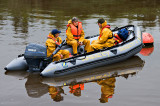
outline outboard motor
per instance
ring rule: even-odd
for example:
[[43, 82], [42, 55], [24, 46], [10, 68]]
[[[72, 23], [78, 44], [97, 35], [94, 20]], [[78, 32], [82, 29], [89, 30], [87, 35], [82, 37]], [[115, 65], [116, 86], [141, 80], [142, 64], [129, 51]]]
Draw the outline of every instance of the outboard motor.
[[42, 68], [43, 70], [44, 62], [44, 61], [47, 57], [47, 50], [45, 46], [38, 44], [30, 43], [32, 44], [27, 45], [25, 51], [24, 58], [25, 58], [27, 63], [29, 67], [29, 71], [41, 71]]

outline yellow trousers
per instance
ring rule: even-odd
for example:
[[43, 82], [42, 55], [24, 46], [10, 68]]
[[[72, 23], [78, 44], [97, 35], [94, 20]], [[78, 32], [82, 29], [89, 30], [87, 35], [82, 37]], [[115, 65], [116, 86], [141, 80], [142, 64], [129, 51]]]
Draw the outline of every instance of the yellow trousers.
[[[73, 50], [73, 53], [76, 54], [77, 54], [77, 51], [78, 43], [75, 39], [75, 41], [67, 41], [67, 44], [72, 46]], [[90, 46], [90, 40], [86, 39], [84, 39], [82, 43], [83, 43], [84, 46], [85, 44], [85, 49], [84, 47], [85, 51], [90, 52], [90, 48], [89, 50]]]
[[93, 40], [90, 46], [90, 51], [94, 51], [94, 49], [99, 50], [99, 49], [103, 49], [105, 47], [110, 47], [114, 46], [114, 43], [108, 42], [107, 42], [103, 44], [99, 44], [97, 40]]
[[64, 55], [63, 56], [62, 60], [63, 59], [69, 58], [69, 51], [67, 50], [60, 50], [58, 53], [53, 56], [53, 61], [58, 61], [62, 58], [61, 57], [60, 55]]

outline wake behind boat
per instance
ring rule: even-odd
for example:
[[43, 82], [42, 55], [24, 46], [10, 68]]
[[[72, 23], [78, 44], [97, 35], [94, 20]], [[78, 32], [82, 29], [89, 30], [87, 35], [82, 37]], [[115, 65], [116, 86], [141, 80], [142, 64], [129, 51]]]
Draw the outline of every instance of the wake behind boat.
[[[129, 25], [123, 27], [112, 30], [113, 34], [117, 33], [120, 29], [125, 28], [127, 28], [130, 32], [130, 34], [126, 41], [124, 41], [114, 46], [109, 48], [105, 48], [101, 50], [94, 51], [89, 53], [85, 53], [83, 49], [84, 48], [79, 48], [80, 55], [72, 57], [55, 62], [51, 62], [51, 59], [47, 58], [46, 47], [38, 44], [29, 44], [26, 48], [26, 52], [25, 50], [24, 56], [18, 56], [20, 57], [14, 60], [5, 67], [6, 70], [23, 70], [29, 68], [30, 71], [37, 71], [41, 72], [41, 75], [47, 77], [54, 77], [61, 76], [89, 69], [110, 64], [124, 60], [138, 53], [139, 53], [142, 48], [142, 35], [139, 27], [133, 25]], [[65, 45], [61, 49], [66, 49], [70, 51], [71, 54], [73, 54], [71, 46]], [[99, 35], [97, 35], [93, 36], [87, 37], [91, 42], [97, 39]]]

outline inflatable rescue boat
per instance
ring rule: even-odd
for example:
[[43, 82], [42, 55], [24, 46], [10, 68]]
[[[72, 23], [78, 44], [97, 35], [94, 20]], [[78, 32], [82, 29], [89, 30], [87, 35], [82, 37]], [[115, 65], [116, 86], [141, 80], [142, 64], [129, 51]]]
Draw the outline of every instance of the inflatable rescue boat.
[[[9, 71], [16, 70], [23, 70], [27, 69], [30, 71], [37, 71], [41, 72], [41, 75], [47, 77], [54, 77], [61, 76], [81, 71], [94, 68], [96, 67], [103, 66], [114, 63], [119, 62], [133, 56], [141, 51], [143, 43], [142, 42], [142, 34], [140, 28], [136, 26], [132, 25], [128, 25], [120, 28], [116, 28], [112, 30], [113, 34], [118, 33], [118, 31], [124, 28], [128, 29], [130, 33], [127, 39], [124, 41], [114, 46], [109, 48], [105, 48], [101, 50], [97, 50], [89, 53], [84, 52], [84, 47], [82, 46], [78, 48], [79, 55], [65, 59], [59, 61], [53, 62], [52, 63], [52, 58], [47, 58], [47, 54], [46, 47], [42, 45], [36, 44], [31, 44], [27, 45], [24, 55], [20, 55], [15, 59], [8, 64], [5, 68], [5, 70], [11, 70]], [[69, 50], [72, 55], [73, 53], [72, 47], [65, 44], [64, 45], [60, 45], [60, 48]], [[95, 35], [93, 36], [89, 36], [85, 39], [89, 39], [91, 43], [92, 41], [98, 39], [99, 35]]]

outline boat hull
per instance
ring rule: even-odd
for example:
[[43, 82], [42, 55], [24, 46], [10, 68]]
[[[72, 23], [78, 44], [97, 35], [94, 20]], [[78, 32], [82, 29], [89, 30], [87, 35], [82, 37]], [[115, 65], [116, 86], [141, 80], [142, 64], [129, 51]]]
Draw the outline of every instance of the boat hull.
[[28, 69], [28, 65], [24, 57], [24, 56], [20, 57], [19, 57], [11, 61], [4, 69], [9, 71], [13, 71], [26, 70]]
[[121, 61], [122, 61], [132, 56], [133, 56], [141, 51], [142, 47], [142, 39], [141, 32], [139, 27], [135, 27], [131, 26], [131, 30], [135, 31], [134, 32], [133, 34], [134, 36], [131, 41], [125, 42], [119, 46], [116, 46], [112, 48], [108, 49], [101, 50], [97, 52], [89, 53], [85, 55], [79, 56], [72, 58], [64, 60], [66, 61], [54, 62], [50, 63], [41, 73], [42, 76], [49, 77], [55, 77], [62, 76], [73, 73], [78, 72], [84, 70], [95, 68], [101, 66], [107, 65]]
[[82, 71], [67, 75], [59, 77], [53, 78], [43, 78], [43, 83], [47, 84], [51, 86], [67, 86], [74, 83], [84, 83], [93, 81], [98, 80], [105, 79], [111, 77], [119, 77], [121, 76], [125, 78], [128, 78], [130, 74], [132, 76], [136, 74], [140, 71], [141, 71], [145, 63], [139, 56], [134, 56], [124, 61], [120, 62], [112, 64], [113, 65], [107, 65], [99, 67], [92, 69], [88, 69], [84, 71]]
[[[69, 58], [55, 62], [49, 62], [44, 58], [42, 59], [37, 56], [32, 55], [31, 54], [32, 58], [30, 57], [27, 63], [27, 58], [26, 58], [23, 56], [20, 57], [15, 59], [8, 64], [5, 68], [5, 70], [11, 70], [9, 71], [18, 70], [25, 70], [29, 69], [30, 71], [31, 67], [29, 66], [33, 66], [32, 70], [33, 68], [37, 69], [42, 74], [39, 74], [45, 77], [54, 77], [63, 76], [69, 74], [75, 73], [81, 71], [95, 68], [101, 66], [105, 66], [114, 63], [122, 61], [127, 59], [132, 56], [133, 56], [141, 51], [142, 47], [142, 34], [139, 27], [136, 27], [132, 25], [130, 25], [128, 26], [122, 27], [118, 29], [112, 30], [113, 32], [113, 34], [119, 32], [117, 31], [121, 29], [127, 27], [131, 32], [129, 36], [126, 41], [125, 41], [120, 44], [114, 46], [110, 48], [105, 48], [101, 50], [95, 51], [88, 53], [80, 54], [80, 55]], [[71, 46], [66, 45], [60, 49], [62, 49], [62, 50], [66, 49], [70, 51], [71, 54], [73, 50]], [[91, 42], [99, 37], [97, 35], [95, 36], [89, 36], [89, 38], [86, 38], [90, 40], [90, 42]], [[29, 49], [27, 50], [32, 50], [30, 54], [39, 53], [41, 52], [41, 50], [38, 52], [37, 53], [34, 45], [33, 49]], [[37, 61], [37, 59], [39, 63], [36, 63]], [[35, 59], [36, 61], [32, 61]], [[38, 47], [37, 51], [39, 49]], [[40, 47], [42, 46], [37, 46]]]

